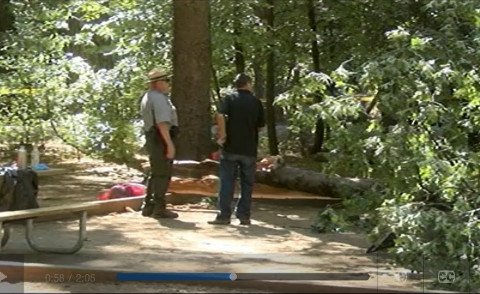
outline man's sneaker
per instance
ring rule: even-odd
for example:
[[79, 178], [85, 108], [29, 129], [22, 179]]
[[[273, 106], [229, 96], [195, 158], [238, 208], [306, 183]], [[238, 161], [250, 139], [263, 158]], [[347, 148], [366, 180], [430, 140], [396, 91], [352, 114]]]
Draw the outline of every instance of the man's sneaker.
[[249, 219], [240, 219], [240, 225], [251, 225], [251, 220]]
[[167, 209], [162, 209], [164, 210], [158, 210], [151, 214], [151, 217], [157, 219], [165, 219], [165, 218], [169, 219], [173, 219], [178, 218], [179, 215], [176, 213]]
[[218, 225], [229, 225], [231, 221], [229, 220], [231, 219], [217, 219], [219, 218], [216, 219], [212, 221], [208, 221], [209, 224]]

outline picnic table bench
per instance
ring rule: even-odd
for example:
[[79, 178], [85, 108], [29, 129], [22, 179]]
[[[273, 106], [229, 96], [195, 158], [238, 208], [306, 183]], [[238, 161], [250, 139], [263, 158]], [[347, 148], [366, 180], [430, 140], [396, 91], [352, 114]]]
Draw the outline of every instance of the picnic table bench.
[[[75, 253], [81, 249], [86, 236], [87, 210], [97, 207], [100, 204], [93, 202], [89, 203], [86, 203], [39, 208], [23, 210], [0, 212], [0, 232], [3, 227], [4, 233], [0, 243], [2, 248], [6, 245], [10, 237], [11, 228], [11, 224], [20, 221], [25, 221], [26, 229], [25, 237], [29, 246], [35, 251], [48, 253], [71, 254]], [[74, 246], [70, 248], [65, 248], [45, 247], [37, 245], [34, 241], [33, 235], [35, 219], [46, 218], [58, 216], [65, 216], [73, 213], [74, 214], [78, 214], [79, 220], [79, 224], [78, 239]], [[49, 240], [54, 240], [53, 238]]]

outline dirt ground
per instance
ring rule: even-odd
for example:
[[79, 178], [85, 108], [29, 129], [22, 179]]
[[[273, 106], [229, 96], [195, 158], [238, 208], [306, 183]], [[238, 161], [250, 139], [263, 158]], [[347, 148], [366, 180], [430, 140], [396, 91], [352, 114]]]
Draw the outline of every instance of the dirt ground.
[[[141, 216], [139, 212], [130, 212], [92, 217], [88, 221], [88, 239], [81, 251], [73, 255], [38, 254], [31, 251], [23, 237], [23, 227], [16, 225], [13, 229], [13, 235], [3, 251], [25, 254], [25, 262], [67, 265], [123, 271], [178, 272], [295, 273], [323, 272], [328, 273], [368, 273], [372, 276], [368, 281], [318, 282], [327, 285], [341, 285], [403, 289], [421, 289], [422, 284], [417, 281], [405, 281], [401, 276], [406, 270], [391, 266], [383, 256], [365, 254], [366, 248], [370, 245], [365, 236], [351, 233], [333, 234], [318, 234], [310, 229], [318, 211], [318, 207], [282, 205], [272, 202], [268, 203], [253, 203], [253, 223], [250, 227], [240, 226], [235, 219], [230, 226], [211, 226], [207, 222], [215, 217], [215, 211], [181, 211], [179, 219], [159, 221]], [[123, 167], [104, 164], [93, 161], [84, 161], [81, 163], [69, 162], [56, 166], [65, 168], [69, 171], [58, 175], [41, 177], [39, 201], [42, 207], [77, 202], [92, 201], [101, 190], [120, 182], [141, 180], [141, 174]], [[260, 292], [252, 289], [227, 289], [186, 285], [182, 286], [166, 284], [154, 285], [146, 283], [111, 284], [101, 283], [87, 285], [35, 283], [24, 283], [26, 292], [159, 292], [179, 293], [200, 292]], [[40, 223], [35, 226], [38, 244], [51, 244], [53, 237], [57, 246], [67, 246], [74, 243], [78, 223], [70, 221], [58, 221], [54, 223]]]

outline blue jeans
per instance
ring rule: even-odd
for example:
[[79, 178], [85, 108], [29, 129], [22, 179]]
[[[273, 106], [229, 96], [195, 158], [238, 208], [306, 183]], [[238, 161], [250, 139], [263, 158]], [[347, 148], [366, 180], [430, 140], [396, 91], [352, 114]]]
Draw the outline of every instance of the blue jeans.
[[256, 158], [247, 156], [228, 153], [223, 150], [220, 161], [220, 169], [219, 173], [220, 179], [220, 188], [218, 200], [218, 207], [220, 211], [219, 215], [216, 217], [219, 219], [230, 219], [232, 212], [232, 203], [235, 187], [235, 183], [239, 170], [240, 174], [240, 178], [241, 196], [236, 205], [236, 214], [237, 218], [242, 220], [246, 219], [250, 219], [251, 202], [256, 168]]

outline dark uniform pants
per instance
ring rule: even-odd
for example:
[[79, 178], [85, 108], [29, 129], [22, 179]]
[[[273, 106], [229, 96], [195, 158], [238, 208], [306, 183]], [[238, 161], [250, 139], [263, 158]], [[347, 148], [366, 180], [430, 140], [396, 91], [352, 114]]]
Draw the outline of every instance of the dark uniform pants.
[[173, 160], [167, 159], [166, 156], [166, 144], [161, 137], [161, 134], [155, 128], [151, 128], [148, 132], [145, 133], [146, 139], [146, 149], [149, 155], [149, 160], [151, 169], [147, 187], [147, 193], [145, 201], [145, 205], [154, 205], [164, 209], [166, 205], [165, 195], [169, 186], [172, 174], [173, 164]]

